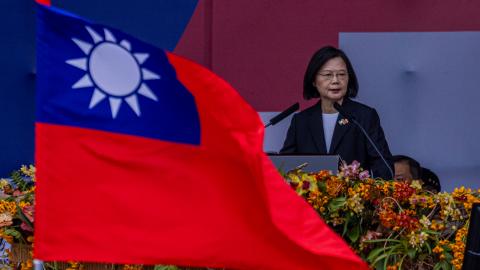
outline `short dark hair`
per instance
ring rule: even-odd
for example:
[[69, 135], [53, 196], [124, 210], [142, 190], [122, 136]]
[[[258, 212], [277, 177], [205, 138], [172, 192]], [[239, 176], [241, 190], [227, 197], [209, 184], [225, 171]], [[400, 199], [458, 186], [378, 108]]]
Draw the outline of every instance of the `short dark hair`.
[[441, 186], [440, 181], [438, 177], [434, 172], [427, 168], [422, 168], [421, 177], [422, 181], [424, 182], [424, 186], [439, 192], [441, 191]]
[[325, 46], [318, 50], [312, 57], [308, 65], [304, 76], [303, 89], [303, 97], [307, 100], [320, 97], [319, 92], [313, 84], [317, 73], [324, 64], [328, 61], [333, 58], [340, 57], [345, 63], [347, 67], [348, 77], [349, 78], [346, 97], [356, 97], [358, 92], [359, 87], [357, 78], [355, 72], [351, 63], [345, 53], [341, 50], [332, 46]]
[[420, 179], [421, 175], [421, 167], [418, 161], [408, 156], [402, 155], [396, 155], [392, 157], [394, 163], [401, 162], [407, 162], [410, 168], [410, 172], [412, 176], [413, 179]]

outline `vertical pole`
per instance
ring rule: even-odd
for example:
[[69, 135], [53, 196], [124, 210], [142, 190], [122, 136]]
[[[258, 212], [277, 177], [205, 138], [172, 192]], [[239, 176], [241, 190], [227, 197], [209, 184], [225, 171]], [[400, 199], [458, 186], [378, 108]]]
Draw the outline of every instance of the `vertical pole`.
[[472, 206], [470, 219], [469, 230], [468, 230], [466, 247], [464, 253], [464, 260], [462, 270], [474, 270], [479, 269], [480, 265], [480, 203], [474, 203]]

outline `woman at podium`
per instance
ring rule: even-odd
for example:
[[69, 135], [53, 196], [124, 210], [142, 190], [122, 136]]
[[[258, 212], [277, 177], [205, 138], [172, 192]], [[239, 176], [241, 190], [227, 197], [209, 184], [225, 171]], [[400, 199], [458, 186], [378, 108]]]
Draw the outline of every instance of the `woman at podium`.
[[[280, 153], [317, 154], [335, 154], [349, 164], [355, 160], [359, 161], [364, 169], [370, 170], [373, 177], [381, 177], [385, 179], [393, 179], [391, 172], [392, 164], [390, 151], [376, 110], [368, 106], [352, 100], [357, 95], [359, 86], [353, 67], [343, 50], [328, 46], [320, 49], [313, 55], [305, 72], [303, 86], [303, 95], [305, 99], [319, 98], [319, 102], [313, 106], [308, 108], [293, 116], [285, 141]], [[364, 129], [375, 145], [372, 144], [355, 121]]]

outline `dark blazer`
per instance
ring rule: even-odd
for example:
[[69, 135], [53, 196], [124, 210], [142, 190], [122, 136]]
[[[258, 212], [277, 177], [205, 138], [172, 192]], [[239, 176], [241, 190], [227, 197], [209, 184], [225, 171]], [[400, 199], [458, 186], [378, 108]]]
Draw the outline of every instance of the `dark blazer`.
[[[392, 179], [390, 172], [368, 140], [357, 126], [351, 121], [346, 124], [340, 124], [340, 120], [345, 118], [340, 113], [334, 131], [330, 148], [327, 152], [324, 136], [322, 116], [321, 101], [317, 104], [293, 116], [285, 141], [280, 153], [319, 154], [337, 154], [349, 164], [356, 160], [361, 163], [362, 168], [372, 171], [374, 177], [381, 177], [385, 179]], [[375, 109], [349, 99], [345, 98], [342, 104], [343, 109], [357, 120], [367, 132], [389, 164], [392, 169], [392, 156], [383, 132], [378, 114]]]

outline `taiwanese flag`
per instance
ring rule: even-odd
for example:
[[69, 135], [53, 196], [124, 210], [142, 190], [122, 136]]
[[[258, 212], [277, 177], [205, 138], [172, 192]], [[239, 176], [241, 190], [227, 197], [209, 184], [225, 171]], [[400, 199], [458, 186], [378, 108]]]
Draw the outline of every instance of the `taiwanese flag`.
[[47, 261], [81, 261], [136, 264], [167, 264], [245, 269], [367, 269], [366, 264], [335, 234], [324, 224], [310, 207], [286, 185], [262, 151], [263, 127], [255, 111], [225, 82], [207, 70], [189, 61], [146, 44], [117, 30], [90, 22], [56, 9], [38, 6], [36, 151], [37, 183], [35, 238], [35, 258]]

